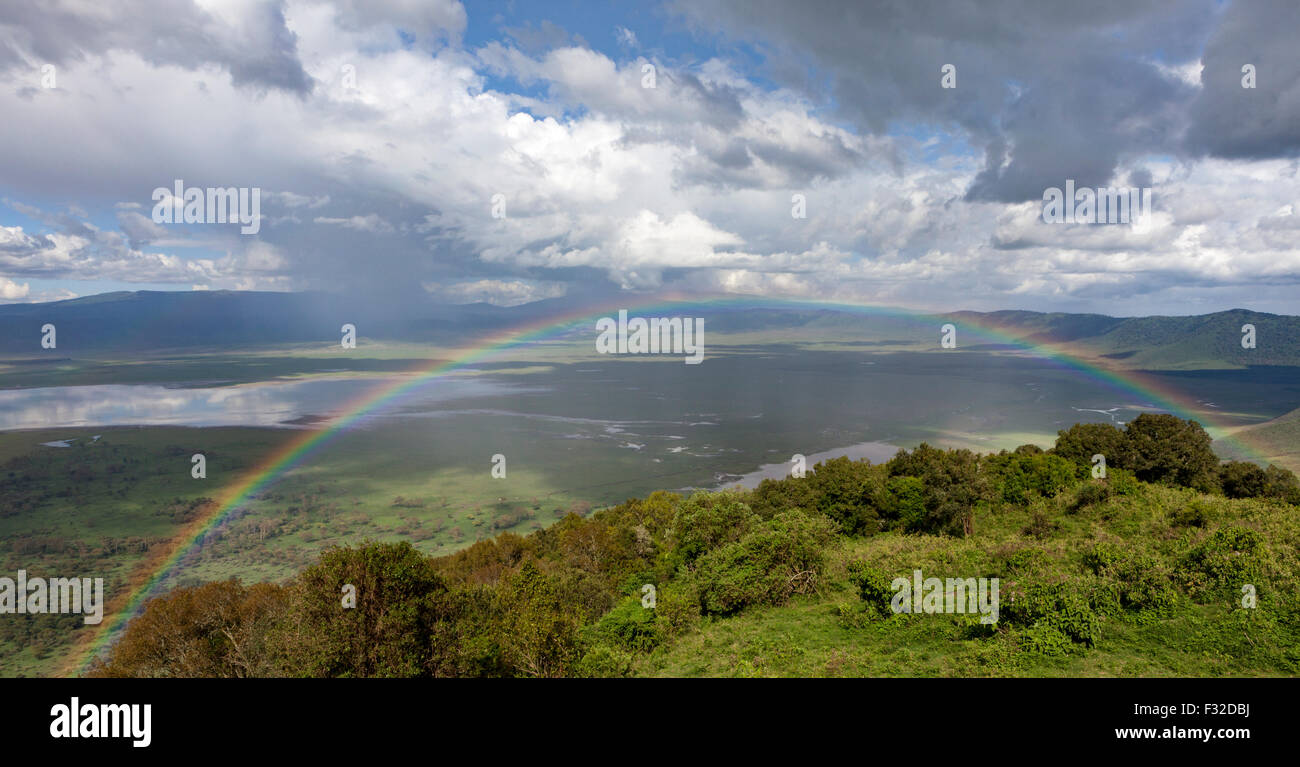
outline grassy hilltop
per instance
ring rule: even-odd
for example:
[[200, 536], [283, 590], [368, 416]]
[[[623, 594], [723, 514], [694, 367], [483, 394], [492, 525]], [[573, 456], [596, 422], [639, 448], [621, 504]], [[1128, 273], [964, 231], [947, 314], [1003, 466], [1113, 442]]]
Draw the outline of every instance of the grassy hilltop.
[[[753, 491], [700, 492], [688, 497], [658, 492], [583, 516], [574, 514], [526, 536], [507, 532], [448, 556], [429, 557], [402, 542], [333, 549], [285, 584], [217, 582], [177, 590], [151, 602], [92, 674], [108, 676], [387, 676], [1180, 675], [1293, 675], [1300, 672], [1300, 482], [1288, 471], [1237, 463], [1219, 464], [1201, 427], [1170, 416], [1142, 416], [1122, 431], [1099, 423], [1064, 430], [1051, 452], [1031, 446], [991, 455], [922, 446], [879, 465], [839, 458], [820, 464], [805, 477], [766, 481]], [[996, 625], [969, 614], [896, 614], [891, 581], [919, 569], [929, 578], [999, 578], [1001, 591]], [[1108, 456], [1106, 478], [1093, 479], [1091, 455]]]

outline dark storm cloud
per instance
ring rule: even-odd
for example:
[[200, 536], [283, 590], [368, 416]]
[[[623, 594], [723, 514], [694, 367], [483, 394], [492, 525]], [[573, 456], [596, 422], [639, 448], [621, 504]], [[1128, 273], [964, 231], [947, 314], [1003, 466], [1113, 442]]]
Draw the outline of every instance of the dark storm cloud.
[[[1296, 34], [1300, 33], [1300, 4], [1290, 0], [1261, 0], [1254, 2], [1239, 2], [1229, 6], [1204, 51], [1203, 89], [1191, 107], [1194, 121], [1188, 140], [1193, 149], [1224, 157], [1256, 159], [1296, 154], [1300, 147], [1300, 56]], [[1242, 67], [1249, 64], [1255, 67], [1255, 89], [1244, 88]]]
[[190, 70], [213, 63], [228, 71], [235, 85], [305, 94], [314, 87], [297, 56], [296, 39], [286, 26], [282, 2], [267, 2], [240, 9], [244, 16], [233, 21], [214, 17], [190, 1], [128, 0], [102, 6], [45, 2], [9, 2], [0, 4], [0, 70], [46, 64], [65, 65], [114, 50], [132, 51], [154, 65], [176, 65]]
[[[1232, 157], [1268, 157], [1293, 153], [1300, 143], [1300, 59], [1294, 52], [1300, 5], [1290, 1], [1232, 4], [1224, 10], [1207, 1], [1142, 0], [1083, 3], [1002, 2], [998, 3], [828, 0], [792, 3], [775, 0], [690, 0], [677, 9], [700, 28], [759, 43], [773, 75], [821, 102], [827, 85], [835, 110], [865, 130], [882, 133], [898, 120], [925, 123], [941, 128], [958, 125], [984, 155], [985, 167], [967, 191], [967, 199], [1011, 202], [1040, 198], [1043, 190], [1071, 177], [1082, 186], [1108, 183], [1123, 159], [1150, 152], [1178, 154], [1193, 151]], [[1177, 77], [1170, 68], [1195, 61], [1205, 47], [1205, 91]], [[1254, 61], [1261, 76], [1257, 91], [1241, 89], [1241, 64]], [[940, 88], [940, 68], [946, 63], [957, 67], [957, 88]]]

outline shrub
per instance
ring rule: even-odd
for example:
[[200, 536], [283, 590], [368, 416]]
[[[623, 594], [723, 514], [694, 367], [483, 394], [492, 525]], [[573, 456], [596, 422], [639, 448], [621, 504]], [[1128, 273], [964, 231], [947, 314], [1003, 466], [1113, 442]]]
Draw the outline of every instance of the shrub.
[[1107, 542], [1097, 542], [1083, 556], [1084, 564], [1096, 574], [1103, 575], [1113, 572], [1113, 568], [1117, 566], [1123, 558], [1123, 552], [1117, 545]]
[[1243, 527], [1231, 526], [1218, 529], [1201, 543], [1188, 551], [1182, 562], [1182, 572], [1187, 581], [1189, 589], [1194, 592], [1207, 594], [1238, 591], [1243, 584], [1250, 583], [1258, 584], [1261, 572], [1262, 538], [1258, 532]]
[[975, 509], [978, 505], [991, 499], [992, 494], [986, 474], [980, 470], [980, 458], [969, 450], [940, 450], [923, 443], [911, 452], [902, 450], [886, 464], [889, 477], [916, 477], [922, 481], [925, 515], [919, 526], [920, 531], [963, 536], [972, 532]]
[[1111, 581], [1101, 587], [1101, 593], [1095, 594], [1092, 600], [1094, 604], [1113, 600], [1114, 606], [1124, 610], [1155, 615], [1169, 615], [1180, 602], [1180, 595], [1174, 585], [1172, 571], [1160, 558], [1143, 551], [1127, 551], [1111, 543], [1101, 542], [1084, 554], [1084, 563], [1095, 573]]
[[751, 493], [750, 505], [753, 511], [764, 519], [769, 519], [780, 512], [797, 508], [806, 509], [815, 509], [817, 493], [812, 484], [811, 477], [798, 478], [788, 477], [783, 479], [763, 479]]
[[1098, 635], [1098, 618], [1086, 597], [1062, 583], [1047, 584], [1028, 584], [1002, 610], [1002, 617], [1008, 624], [1029, 627], [1040, 625], [1055, 629], [1075, 642], [1088, 646], [1095, 645]]
[[679, 506], [674, 519], [675, 554], [682, 562], [691, 563], [706, 553], [724, 544], [737, 541], [758, 525], [761, 520], [737, 494], [732, 492], [697, 492]]
[[1014, 551], [1005, 557], [1005, 568], [1008, 572], [1017, 573], [1033, 572], [1040, 569], [1049, 563], [1049, 558], [1042, 549], [1028, 547]]
[[627, 651], [601, 643], [589, 647], [574, 668], [575, 676], [586, 678], [621, 678], [630, 676], [635, 655]]
[[656, 621], [655, 610], [642, 606], [640, 597], [631, 597], [620, 602], [596, 623], [594, 632], [598, 642], [632, 652], [647, 652], [655, 648], [663, 639], [663, 627]]
[[1196, 499], [1183, 506], [1170, 511], [1169, 518], [1170, 525], [1176, 527], [1190, 527], [1203, 528], [1209, 523], [1209, 508], [1203, 501]]
[[697, 622], [701, 615], [700, 602], [697, 585], [689, 578], [682, 578], [658, 588], [657, 603], [654, 612], [657, 622], [661, 625], [663, 634], [669, 636], [682, 634]]
[[893, 614], [891, 607], [891, 601], [895, 593], [891, 586], [892, 579], [882, 571], [862, 561], [855, 561], [849, 564], [849, 581], [855, 588], [867, 611], [881, 617], [887, 617]]
[[884, 503], [882, 504], [888, 527], [911, 532], [923, 530], [925, 520], [924, 485], [920, 478], [908, 476], [896, 476], [889, 479], [887, 483]]
[[[284, 630], [278, 635], [292, 674], [313, 677], [402, 677], [436, 674], [451, 647], [437, 640], [433, 625], [453, 613], [444, 578], [436, 572], [430, 560], [406, 542], [396, 543], [372, 543], [326, 550], [317, 564], [305, 569], [290, 587], [290, 609]], [[341, 598], [345, 584], [355, 588], [355, 608], [341, 609]]]
[[1071, 462], [1059, 456], [1050, 454], [1008, 454], [994, 457], [990, 462], [998, 476], [999, 495], [1005, 502], [1024, 505], [1035, 497], [1051, 498], [1075, 482], [1076, 468]]
[[729, 614], [753, 604], [781, 604], [794, 593], [806, 593], [815, 589], [824, 566], [824, 548], [834, 535], [832, 524], [823, 517], [792, 510], [778, 515], [737, 542], [727, 544], [701, 557], [694, 575], [699, 588], [701, 610], [707, 614]]
[[1021, 530], [1022, 535], [1042, 540], [1049, 538], [1060, 530], [1061, 526], [1058, 522], [1050, 518], [1042, 510], [1034, 510], [1031, 514], [1031, 522]]
[[817, 463], [807, 481], [812, 490], [816, 509], [834, 521], [845, 534], [852, 535], [870, 534], [877, 531], [879, 513], [877, 508], [878, 498], [882, 490], [882, 471], [875, 468], [866, 460], [853, 461], [844, 456]]
[[1053, 657], [1065, 656], [1074, 651], [1074, 644], [1070, 637], [1054, 627], [1045, 623], [1039, 623], [1028, 627], [1019, 632], [1018, 641], [1019, 647], [1024, 651], [1037, 653]]
[[1104, 480], [1092, 480], [1082, 485], [1077, 492], [1070, 508], [1073, 512], [1108, 501], [1112, 495], [1111, 485]]
[[272, 584], [243, 585], [234, 579], [180, 588], [146, 602], [142, 614], [131, 621], [106, 662], [96, 661], [88, 675], [94, 677], [222, 677], [226, 678], [269, 676], [275, 673], [274, 653], [266, 643], [267, 631], [279, 618], [285, 608], [285, 589]]
[[1292, 471], [1270, 464], [1265, 471], [1265, 496], [1278, 499], [1294, 505], [1300, 505], [1300, 481]]
[[503, 660], [515, 676], [558, 677], [570, 675], [580, 656], [576, 619], [565, 610], [569, 602], [562, 598], [554, 582], [530, 560], [526, 560], [518, 571], [502, 581], [497, 590], [494, 612], [498, 622], [496, 632]]
[[1255, 464], [1247, 462], [1229, 461], [1221, 466], [1219, 470], [1219, 476], [1224, 494], [1230, 498], [1246, 498], [1257, 497], [1265, 494], [1268, 481], [1266, 471]]

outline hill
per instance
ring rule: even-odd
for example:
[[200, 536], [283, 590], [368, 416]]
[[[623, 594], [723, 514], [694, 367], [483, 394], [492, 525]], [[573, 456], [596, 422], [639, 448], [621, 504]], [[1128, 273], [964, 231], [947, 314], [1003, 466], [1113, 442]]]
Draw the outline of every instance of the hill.
[[[1234, 436], [1241, 437], [1262, 453], [1267, 460], [1280, 465], [1291, 466], [1300, 465], [1300, 408], [1264, 423], [1241, 428], [1234, 432]], [[1225, 443], [1220, 454], [1230, 457], [1240, 457], [1233, 452], [1235, 448]], [[1220, 446], [1216, 442], [1216, 452]]]
[[[1297, 675], [1300, 671], [1300, 483], [1290, 473], [1212, 461], [1205, 433], [1192, 423], [1160, 415], [1136, 420], [1125, 433], [1097, 423], [1072, 428], [1050, 453], [1030, 446], [992, 456], [921, 446], [879, 465], [839, 458], [819, 464], [805, 477], [765, 481], [752, 491], [699, 492], [687, 497], [662, 491], [584, 516], [573, 514], [527, 536], [505, 533], [445, 557], [428, 558], [403, 541], [332, 549], [287, 584], [212, 583], [178, 589], [149, 602], [92, 676], [1022, 676], [1163, 676]], [[1087, 457], [1108, 442], [1123, 465], [1094, 480]], [[338, 601], [349, 583], [366, 596], [350, 609]], [[1204, 471], [1179, 478], [1198, 455], [1209, 459]]]
[[[506, 307], [483, 304], [398, 303], [379, 305], [336, 294], [223, 291], [164, 292], [143, 291], [110, 293], [50, 303], [0, 305], [0, 355], [40, 356], [41, 327], [46, 323], [56, 324], [60, 351], [72, 354], [110, 352], [224, 348], [338, 340], [343, 322], [353, 323], [365, 337], [401, 341], [455, 343], [504, 329], [531, 325], [547, 318], [575, 315], [583, 305], [608, 306], [608, 297], [568, 297]], [[994, 328], [1027, 342], [1066, 344], [1071, 352], [1121, 367], [1157, 370], [1183, 370], [1300, 364], [1300, 318], [1235, 309], [1201, 316], [1118, 318], [1101, 315], [1003, 311], [987, 313], [955, 312], [936, 318]], [[769, 307], [748, 302], [734, 306], [723, 304], [686, 304], [714, 332], [732, 334], [757, 333], [779, 341], [783, 332], [796, 342], [830, 342], [935, 346], [937, 335], [933, 317], [895, 313], [868, 314], [776, 303]], [[1256, 326], [1256, 349], [1241, 348], [1242, 325]]]
[[[1031, 342], [1063, 343], [1079, 354], [1101, 358], [1116, 366], [1134, 369], [1161, 370], [1183, 370], [1274, 365], [1300, 366], [1300, 318], [1235, 309], [1205, 315], [1177, 317], [1157, 316], [1120, 319], [1098, 315], [1045, 314], [1030, 312], [956, 313], [952, 316], [990, 324]], [[1242, 327], [1249, 324], [1255, 326], [1255, 348], [1242, 348]]]

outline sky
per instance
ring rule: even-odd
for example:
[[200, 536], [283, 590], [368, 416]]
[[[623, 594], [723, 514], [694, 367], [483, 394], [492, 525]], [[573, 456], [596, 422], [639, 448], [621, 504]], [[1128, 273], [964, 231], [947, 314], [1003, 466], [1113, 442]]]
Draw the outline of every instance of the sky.
[[[47, 0], [0, 7], [0, 302], [40, 302], [121, 290], [253, 290], [342, 292], [391, 305], [485, 301], [506, 306], [544, 299], [668, 292], [817, 298], [935, 310], [1021, 309], [1118, 315], [1198, 314], [1234, 308], [1300, 314], [1300, 218], [1296, 214], [1300, 144], [1300, 3], [1161, 0], [1046, 1], [669, 0], [665, 2], [377, 0]], [[1078, 187], [1150, 188], [1153, 210], [1137, 225], [1045, 222], [1044, 194], [1070, 180]], [[260, 196], [258, 225], [183, 220], [184, 197], [171, 197], [178, 180], [185, 189], [238, 188]]]

